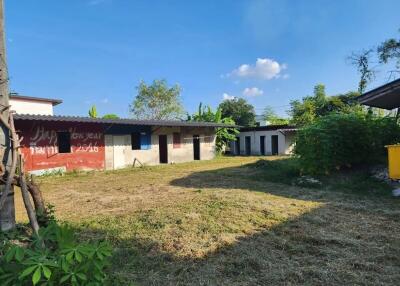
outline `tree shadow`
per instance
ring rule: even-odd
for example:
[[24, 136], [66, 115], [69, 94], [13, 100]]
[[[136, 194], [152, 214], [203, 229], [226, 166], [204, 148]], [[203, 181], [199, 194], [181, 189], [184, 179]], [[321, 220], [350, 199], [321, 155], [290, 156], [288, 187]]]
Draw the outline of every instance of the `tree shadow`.
[[261, 159], [255, 162], [238, 166], [219, 169], [202, 171], [193, 173], [185, 177], [172, 180], [170, 185], [198, 189], [226, 189], [233, 190], [237, 189], [268, 193], [275, 195], [304, 200], [331, 202], [340, 201], [347, 198], [354, 199], [355, 196], [364, 200], [375, 200], [378, 198], [386, 203], [393, 200], [390, 196], [390, 186], [386, 184], [373, 179], [365, 170], [345, 171], [340, 172], [327, 176], [316, 176], [322, 182], [322, 186], [300, 186], [295, 184], [296, 179], [300, 178], [300, 168], [296, 160], [289, 158], [284, 158], [271, 161]]
[[117, 238], [111, 233], [88, 228], [80, 229], [82, 237], [104, 238], [113, 242], [115, 249], [109, 274], [109, 284], [120, 285], [379, 285], [394, 285], [400, 280], [400, 270], [399, 215], [393, 219], [389, 212], [378, 215], [365, 209], [337, 208], [328, 205], [270, 228], [264, 228], [254, 233], [237, 238], [234, 243], [223, 245], [216, 250], [201, 257], [182, 257], [171, 251], [165, 251], [160, 242], [135, 236], [122, 239]]
[[[275, 224], [260, 226], [249, 233], [233, 233], [235, 239], [229, 243], [221, 244], [217, 249], [201, 255], [181, 255], [182, 242], [179, 235], [171, 236], [171, 245], [167, 248], [155, 237], [144, 237], [139, 233], [122, 234], [105, 228], [80, 227], [79, 231], [83, 239], [94, 237], [111, 241], [115, 247], [110, 274], [109, 284], [118, 285], [357, 285], [395, 285], [400, 279], [400, 216], [397, 203], [392, 199], [356, 195], [322, 189], [309, 189], [268, 182], [261, 178], [264, 168], [257, 168], [260, 163], [193, 173], [186, 177], [172, 180], [169, 184], [190, 189], [184, 191], [194, 191], [204, 189], [217, 192], [221, 190], [259, 192], [299, 200], [320, 202], [319, 207], [310, 210], [296, 217], [289, 217]], [[150, 227], [176, 229], [182, 227], [175, 216], [177, 222], [167, 225], [155, 224]], [[266, 211], [264, 215], [275, 215]]]

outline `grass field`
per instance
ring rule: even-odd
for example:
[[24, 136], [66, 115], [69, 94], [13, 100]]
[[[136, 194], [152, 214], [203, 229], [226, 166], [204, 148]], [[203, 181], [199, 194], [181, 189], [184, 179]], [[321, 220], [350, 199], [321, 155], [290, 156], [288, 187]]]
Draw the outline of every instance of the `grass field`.
[[[111, 284], [116, 285], [356, 285], [398, 285], [400, 281], [400, 201], [388, 196], [388, 188], [361, 176], [353, 180], [338, 176], [326, 181], [324, 187], [317, 189], [309, 189], [290, 185], [290, 179], [296, 174], [282, 162], [258, 161], [261, 157], [232, 157], [192, 163], [114, 171], [71, 174], [60, 177], [48, 177], [40, 179], [41, 187], [47, 202], [55, 205], [58, 219], [69, 222], [78, 229], [81, 239], [107, 239], [116, 247], [109, 272]], [[278, 158], [271, 157], [264, 160], [273, 160]]]

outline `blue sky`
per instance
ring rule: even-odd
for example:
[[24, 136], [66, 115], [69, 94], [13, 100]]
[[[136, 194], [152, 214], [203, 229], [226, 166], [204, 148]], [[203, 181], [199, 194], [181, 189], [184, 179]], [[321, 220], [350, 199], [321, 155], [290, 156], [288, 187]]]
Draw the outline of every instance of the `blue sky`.
[[[150, 81], [164, 77], [170, 84], [177, 83], [181, 84], [183, 102], [189, 112], [195, 111], [200, 101], [215, 107], [224, 97], [239, 96], [248, 99], [255, 107], [258, 114], [267, 105], [273, 106], [279, 114], [284, 115], [290, 101], [311, 94], [315, 84], [324, 83], [330, 95], [357, 89], [358, 76], [354, 68], [346, 62], [346, 58], [351, 52], [376, 45], [387, 38], [399, 36], [400, 20], [400, 1], [370, 1], [366, 0], [352, 1], [301, 1], [221, 0], [183, 1], [73, 0], [65, 1], [43, 0], [39, 1], [19, 0], [15, 1], [5, 1], [7, 50], [11, 90], [29, 96], [60, 98], [65, 102], [56, 108], [56, 114], [85, 115], [92, 104], [96, 104], [99, 114], [115, 113], [121, 116], [129, 116], [128, 107], [136, 93], [136, 87], [140, 80]], [[386, 81], [386, 72], [381, 72], [370, 88]]]

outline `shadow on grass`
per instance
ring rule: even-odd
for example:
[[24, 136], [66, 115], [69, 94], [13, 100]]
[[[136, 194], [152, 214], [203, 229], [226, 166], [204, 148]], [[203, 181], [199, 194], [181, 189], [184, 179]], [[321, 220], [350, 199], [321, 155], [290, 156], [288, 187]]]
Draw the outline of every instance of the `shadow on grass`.
[[[299, 188], [307, 188], [307, 192], [310, 196], [310, 199], [318, 199], [322, 193], [317, 191], [313, 193], [308, 189], [318, 189], [323, 191], [340, 192], [369, 197], [390, 197], [392, 188], [388, 183], [377, 180], [370, 175], [368, 168], [363, 168], [343, 170], [329, 175], [325, 175], [311, 176], [320, 182], [320, 184], [310, 184], [299, 182], [301, 175], [301, 169], [297, 159], [293, 158], [285, 158], [274, 160], [259, 160], [253, 163], [240, 166], [200, 172], [194, 173], [186, 177], [173, 180], [172, 185], [190, 188], [215, 188], [238, 189], [244, 189], [267, 192], [292, 197], [300, 196], [304, 200], [304, 193]], [[282, 187], [276, 192], [277, 188], [270, 188], [262, 183], [277, 183], [290, 186], [295, 186], [297, 191], [293, 191], [293, 189]]]
[[[180, 216], [184, 213], [174, 214], [167, 221], [159, 222], [157, 216], [151, 217], [151, 211], [145, 219], [133, 216], [128, 219], [128, 228], [138, 224], [155, 233], [165, 230], [170, 236], [167, 243], [151, 236], [144, 237], [140, 232], [124, 232], [123, 228], [108, 227], [120, 223], [120, 218], [116, 217], [106, 220], [100, 219], [77, 227], [82, 239], [101, 238], [111, 241], [115, 248], [110, 274], [109, 284], [118, 285], [377, 285], [395, 285], [400, 279], [400, 215], [395, 199], [347, 194], [345, 189], [338, 191], [332, 191], [328, 189], [309, 189], [286, 185], [286, 180], [297, 177], [296, 162], [285, 159], [270, 164], [262, 161], [242, 166], [194, 173], [186, 177], [172, 180], [171, 185], [199, 190], [198, 195], [202, 195], [202, 188], [217, 192], [215, 189], [244, 190], [268, 193], [278, 196], [302, 200], [323, 202], [320, 206], [296, 217], [287, 217], [272, 225], [260, 225], [249, 233], [217, 231], [211, 239], [218, 240], [220, 236], [229, 235], [238, 237], [230, 243], [221, 244], [216, 250], [207, 252], [203, 255], [180, 255], [182, 247], [190, 249], [191, 245], [183, 245], [185, 224], [192, 224], [190, 220], [182, 221]], [[207, 238], [210, 230], [196, 224], [191, 234], [191, 242], [203, 241], [205, 249], [208, 242], [200, 239], [203, 235]], [[270, 217], [271, 222], [275, 213], [269, 213], [268, 208], [259, 212]], [[223, 224], [218, 218], [218, 213], [214, 213], [212, 219], [218, 224]]]
[[[339, 208], [332, 205], [314, 210], [299, 217], [239, 238], [232, 244], [223, 245], [217, 250], [202, 257], [177, 257], [172, 250], [165, 252], [160, 242], [147, 239], [141, 239], [140, 235], [122, 239], [115, 237], [110, 233], [85, 227], [78, 229], [85, 240], [89, 237], [104, 238], [112, 242], [115, 248], [110, 274], [109, 285], [285, 285], [395, 285], [400, 279], [400, 270], [399, 215], [392, 217], [389, 211], [378, 215], [365, 209]], [[171, 237], [177, 250], [179, 249], [179, 237]]]

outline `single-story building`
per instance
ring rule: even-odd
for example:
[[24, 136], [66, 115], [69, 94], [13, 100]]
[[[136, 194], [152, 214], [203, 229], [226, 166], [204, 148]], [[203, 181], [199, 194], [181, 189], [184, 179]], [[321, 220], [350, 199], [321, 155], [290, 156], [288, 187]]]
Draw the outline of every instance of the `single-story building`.
[[231, 142], [230, 146], [231, 154], [234, 155], [287, 155], [291, 153], [293, 148], [295, 134], [297, 130], [296, 127], [288, 125], [267, 125], [265, 126], [261, 126], [241, 128], [239, 133], [236, 138], [236, 141]]
[[[109, 119], [67, 116], [54, 116], [52, 111], [42, 107], [43, 114], [39, 114], [36, 109], [32, 109], [32, 101], [44, 103], [45, 99], [32, 98], [24, 97], [30, 102], [21, 108], [14, 117], [16, 130], [23, 139], [21, 143], [25, 164], [26, 171], [39, 174], [46, 172], [57, 171], [118, 169], [136, 164], [154, 165], [158, 164], [186, 162], [194, 160], [207, 160], [215, 157], [215, 135], [217, 127], [228, 127], [225, 125], [205, 122], [169, 121], [118, 119]], [[47, 100], [48, 105], [54, 106], [54, 100]], [[21, 111], [30, 114], [20, 114]]]

